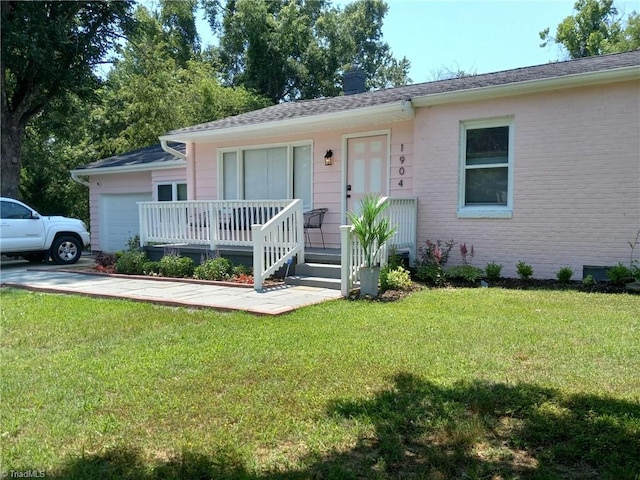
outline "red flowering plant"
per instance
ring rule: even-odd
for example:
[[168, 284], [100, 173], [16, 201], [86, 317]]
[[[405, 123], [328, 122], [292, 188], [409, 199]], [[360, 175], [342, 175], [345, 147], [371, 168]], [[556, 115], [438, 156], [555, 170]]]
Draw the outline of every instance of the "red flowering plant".
[[427, 238], [425, 245], [419, 248], [418, 257], [416, 261], [416, 275], [418, 279], [434, 285], [442, 285], [446, 280], [444, 271], [444, 267], [448, 261], [450, 252], [455, 244], [454, 240], [444, 242], [440, 240], [433, 241]]

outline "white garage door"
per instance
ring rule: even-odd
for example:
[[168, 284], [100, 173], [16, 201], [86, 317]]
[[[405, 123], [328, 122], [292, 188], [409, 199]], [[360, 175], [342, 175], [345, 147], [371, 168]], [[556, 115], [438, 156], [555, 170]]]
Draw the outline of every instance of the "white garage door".
[[124, 250], [127, 245], [127, 240], [139, 234], [139, 218], [137, 202], [152, 201], [152, 194], [150, 193], [122, 194], [107, 194], [101, 195], [100, 206], [100, 244], [101, 250], [108, 252], [114, 252]]

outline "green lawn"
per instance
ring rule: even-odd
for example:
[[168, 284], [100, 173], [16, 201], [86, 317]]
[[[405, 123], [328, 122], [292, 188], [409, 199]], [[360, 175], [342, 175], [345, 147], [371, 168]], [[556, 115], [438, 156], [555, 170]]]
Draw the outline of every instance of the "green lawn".
[[1, 423], [2, 461], [0, 475], [29, 471], [43, 472], [47, 479], [121, 479], [213, 478], [217, 479], [398, 478], [433, 479], [584, 478], [637, 479], [640, 472], [640, 296], [490, 289], [425, 290], [393, 303], [334, 301], [275, 318], [199, 310], [174, 309], [129, 302], [6, 290], [2, 291]]

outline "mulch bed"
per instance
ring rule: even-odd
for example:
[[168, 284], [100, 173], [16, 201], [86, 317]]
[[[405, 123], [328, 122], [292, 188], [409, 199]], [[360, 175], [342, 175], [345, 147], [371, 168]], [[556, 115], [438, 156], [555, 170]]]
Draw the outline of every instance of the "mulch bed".
[[[545, 290], [572, 291], [592, 293], [621, 294], [639, 294], [639, 292], [633, 292], [626, 289], [625, 286], [613, 285], [607, 282], [599, 282], [593, 285], [584, 286], [581, 281], [574, 281], [567, 283], [562, 283], [556, 280], [550, 279], [533, 279], [526, 281], [519, 279], [502, 278], [497, 281], [487, 282], [489, 288], [499, 288], [519, 290]], [[441, 287], [431, 287], [418, 282], [413, 282], [412, 286], [406, 290], [388, 290], [381, 292], [378, 298], [373, 300], [383, 302], [387, 302], [396, 301], [412, 293], [425, 288], [483, 288], [480, 283], [458, 281], [456, 282], [449, 282]], [[350, 296], [351, 299], [358, 299], [357, 292]]]

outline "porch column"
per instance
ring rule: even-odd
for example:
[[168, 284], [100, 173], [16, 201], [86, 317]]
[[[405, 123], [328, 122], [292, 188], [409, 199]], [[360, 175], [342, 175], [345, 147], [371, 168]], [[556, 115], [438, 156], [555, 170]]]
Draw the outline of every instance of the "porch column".
[[351, 256], [351, 247], [350, 234], [352, 227], [351, 225], [342, 225], [339, 227], [341, 235], [341, 294], [347, 298], [352, 287], [351, 266], [352, 261]]

